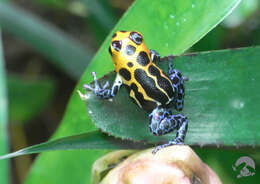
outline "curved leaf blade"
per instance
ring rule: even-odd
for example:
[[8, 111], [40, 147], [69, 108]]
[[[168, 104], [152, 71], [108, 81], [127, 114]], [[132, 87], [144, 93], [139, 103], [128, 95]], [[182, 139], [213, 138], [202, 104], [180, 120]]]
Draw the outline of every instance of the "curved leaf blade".
[[39, 144], [19, 150], [15, 152], [6, 155], [0, 156], [0, 160], [19, 156], [24, 155], [43, 152], [50, 151], [64, 150], [91, 149], [111, 149], [109, 150], [118, 149], [137, 149], [146, 148], [150, 145], [146, 145], [143, 143], [136, 143], [128, 141], [123, 141], [119, 139], [114, 138], [101, 133], [98, 131], [94, 131], [88, 133], [66, 137]]
[[[229, 146], [240, 145], [260, 145], [260, 135], [258, 131], [260, 128], [260, 123], [259, 104], [255, 102], [260, 101], [260, 88], [258, 84], [260, 77], [259, 69], [260, 67], [260, 46], [253, 48], [246, 48], [234, 50], [226, 50], [211, 52], [206, 52], [176, 57], [173, 61], [175, 65], [184, 75], [189, 77], [189, 81], [185, 83], [186, 89], [185, 104], [183, 114], [187, 116], [189, 120], [189, 128], [185, 143], [192, 145], [209, 145], [213, 144]], [[90, 91], [87, 92], [88, 99], [86, 100], [88, 112], [94, 124], [103, 131], [113, 136], [136, 141], [143, 141], [154, 142], [170, 140], [175, 136], [171, 133], [160, 138], [153, 136], [148, 127], [149, 120], [148, 115], [131, 102], [126, 89], [121, 89], [118, 95], [111, 100], [103, 100], [97, 97]], [[112, 82], [115, 77], [115, 73], [113, 72], [103, 78], [100, 82], [104, 84], [107, 80]], [[167, 72], [168, 62], [162, 62], [158, 65]], [[177, 112], [172, 109], [174, 113], [179, 113]]]

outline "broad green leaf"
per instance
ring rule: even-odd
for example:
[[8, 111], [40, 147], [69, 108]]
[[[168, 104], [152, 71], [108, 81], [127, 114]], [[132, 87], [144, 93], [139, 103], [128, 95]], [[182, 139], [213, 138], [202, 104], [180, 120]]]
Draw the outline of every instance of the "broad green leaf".
[[68, 35], [58, 29], [52, 25], [44, 21], [21, 9], [16, 7], [9, 3], [0, 2], [0, 26], [15, 35], [24, 40], [28, 43], [39, 52], [49, 58], [51, 62], [72, 77], [76, 79], [81, 75], [90, 60], [92, 56], [91, 48], [84, 47], [79, 43]]
[[[208, 52], [177, 57], [173, 61], [176, 68], [182, 71], [183, 75], [189, 77], [189, 81], [185, 83], [186, 91], [184, 112], [180, 112], [189, 118], [189, 128], [185, 142], [190, 145], [223, 145], [227, 146], [242, 145], [260, 145], [260, 135], [258, 131], [260, 128], [260, 123], [259, 104], [255, 102], [260, 101], [260, 88], [258, 84], [260, 77], [259, 68], [260, 70], [260, 46], [253, 48], [246, 48], [234, 50], [227, 50], [212, 52]], [[148, 128], [149, 119], [148, 114], [143, 112], [137, 105], [133, 104], [126, 90], [122, 88], [118, 95], [111, 100], [102, 100], [94, 95], [91, 91], [87, 91], [87, 108], [90, 116], [96, 127], [107, 133], [116, 137], [138, 141], [158, 142], [160, 140], [171, 140], [175, 136], [171, 133], [161, 138], [156, 137], [152, 135]], [[105, 76], [100, 83], [104, 84], [107, 80], [111, 83], [115, 77], [115, 72]], [[166, 72], [168, 67], [168, 62], [162, 62], [158, 65]], [[173, 111], [175, 114], [179, 112]]]
[[[4, 65], [4, 61], [2, 45], [1, 33], [1, 29], [0, 31], [0, 110], [0, 155], [6, 154], [8, 151], [8, 131], [7, 127], [8, 111], [8, 107], [7, 102], [8, 104], [7, 94], [6, 79]], [[9, 182], [9, 162], [6, 160], [2, 161], [1, 159], [0, 164], [0, 174], [1, 172], [0, 183], [3, 184], [8, 184]]]
[[2, 156], [0, 156], [0, 160], [14, 157], [24, 155], [43, 152], [49, 151], [64, 150], [86, 149], [111, 149], [109, 150], [118, 149], [142, 149], [146, 148], [151, 145], [146, 144], [142, 143], [136, 143], [129, 141], [122, 141], [121, 139], [117, 139], [111, 136], [108, 136], [99, 132], [100, 131], [94, 131], [92, 132], [86, 133], [78, 135], [70, 136], [58, 139], [28, 147], [9, 154]]
[[53, 81], [49, 79], [31, 79], [15, 75], [8, 75], [8, 86], [10, 103], [9, 107], [10, 115], [10, 121], [17, 123], [24, 123], [31, 119], [45, 107], [53, 96], [54, 92], [55, 85]]
[[[118, 30], [136, 30], [142, 33], [148, 48], [153, 49], [160, 53], [163, 56], [170, 54], [178, 55], [182, 53], [194, 44], [199, 40], [219, 23], [239, 4], [240, 0], [219, 0], [218, 2], [209, 0], [203, 1], [186, 0], [186, 1], [179, 0], [171, 1], [172, 0], [156, 1], [140, 0], [135, 3], [125, 14], [118, 24], [108, 36], [97, 54], [89, 65], [83, 76], [84, 82], [89, 82], [93, 79], [90, 76], [90, 72], [97, 70], [97, 75], [101, 76], [113, 69], [111, 58], [107, 51], [110, 43], [112, 34]], [[82, 79], [80, 85], [84, 84]]]
[[[213, 28], [231, 12], [240, 1], [238, 0], [221, 0], [215, 1], [209, 0], [201, 1], [189, 0], [185, 1], [179, 0], [174, 1], [170, 0], [158, 1], [141, 0], [135, 1], [108, 37], [88, 67], [73, 93], [69, 103], [61, 125], [53, 138], [62, 137], [85, 132], [96, 129], [91, 123], [86, 111], [85, 104], [80, 99], [75, 90], [82, 89], [82, 85], [93, 80], [89, 73], [96, 70], [99, 77], [113, 69], [112, 62], [107, 51], [113, 32], [117, 30], [137, 30], [143, 33], [148, 47], [157, 50], [162, 55], [166, 55], [170, 53], [179, 54], [187, 49]], [[40, 155], [36, 161], [25, 183], [70, 183], [89, 183], [90, 171], [91, 165], [95, 159], [104, 153], [93, 151], [74, 151], [72, 152], [65, 152], [45, 153]], [[51, 174], [56, 173], [58, 169], [60, 174]], [[44, 176], [45, 181], [41, 181]]]

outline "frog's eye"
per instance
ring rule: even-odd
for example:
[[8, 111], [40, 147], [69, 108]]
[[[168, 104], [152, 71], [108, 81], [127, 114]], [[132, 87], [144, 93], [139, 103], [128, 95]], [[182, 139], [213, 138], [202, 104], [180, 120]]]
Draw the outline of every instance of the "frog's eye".
[[117, 51], [120, 51], [122, 46], [122, 45], [121, 41], [113, 41], [112, 44], [112, 48]]
[[108, 50], [110, 55], [112, 56], [112, 53], [110, 45]]
[[138, 45], [140, 45], [141, 44], [143, 39], [141, 35], [139, 33], [135, 32], [131, 32], [130, 35], [130, 39], [135, 43]]

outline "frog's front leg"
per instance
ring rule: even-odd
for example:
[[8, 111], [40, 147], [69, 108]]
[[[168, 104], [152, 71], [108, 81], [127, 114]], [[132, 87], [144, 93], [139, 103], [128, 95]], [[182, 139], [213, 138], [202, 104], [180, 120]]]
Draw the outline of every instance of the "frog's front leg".
[[[172, 59], [175, 57], [172, 55], [170, 55], [167, 57], [169, 61], [169, 79], [171, 80], [176, 96], [174, 99], [175, 109], [179, 111], [183, 110], [184, 102], [185, 91], [184, 86], [184, 81], [188, 81], [188, 78], [183, 76], [179, 70], [173, 68], [172, 63]], [[150, 56], [153, 62], [155, 63], [161, 61], [160, 54], [154, 50], [150, 49]]]
[[179, 111], [181, 111], [183, 109], [184, 103], [185, 90], [184, 87], [184, 81], [186, 81], [189, 79], [186, 77], [182, 76], [181, 72], [179, 70], [175, 69], [173, 69], [172, 63], [170, 60], [169, 65], [169, 79], [171, 80], [173, 88], [174, 88], [176, 94], [175, 103], [175, 109]]
[[184, 141], [188, 127], [188, 122], [187, 117], [184, 116], [180, 114], [174, 115], [172, 115], [170, 111], [164, 108], [156, 107], [149, 116], [150, 118], [149, 128], [152, 133], [157, 136], [166, 134], [174, 130], [175, 129], [177, 129], [176, 137], [172, 140], [165, 144], [157, 146], [153, 151], [152, 153], [154, 154], [158, 151], [163, 148], [171, 145], [182, 144], [184, 143]]
[[150, 49], [150, 55], [151, 59], [154, 63], [158, 63], [160, 60], [160, 54], [154, 50]]
[[86, 84], [83, 85], [84, 88], [89, 90], [93, 91], [96, 95], [97, 96], [104, 99], [108, 99], [114, 97], [116, 95], [120, 88], [122, 84], [122, 80], [119, 74], [118, 73], [111, 89], [108, 89], [109, 85], [109, 84], [108, 80], [103, 87], [100, 86], [97, 80], [96, 74], [97, 73], [93, 72], [91, 73], [94, 79], [94, 87], [93, 89], [90, 85]]

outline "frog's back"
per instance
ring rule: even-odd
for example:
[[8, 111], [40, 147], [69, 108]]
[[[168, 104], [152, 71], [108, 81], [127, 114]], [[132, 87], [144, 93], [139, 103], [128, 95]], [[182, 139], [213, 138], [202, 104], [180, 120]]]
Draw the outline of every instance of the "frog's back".
[[140, 33], [136, 32], [132, 32], [118, 31], [113, 36], [111, 44], [109, 51], [112, 57], [113, 63], [116, 71], [122, 78], [123, 82], [127, 87], [130, 96], [134, 101], [137, 104], [142, 108], [147, 111], [153, 110], [156, 106], [161, 105], [165, 105], [169, 103], [172, 99], [174, 95], [174, 90], [172, 84], [167, 75], [164, 74], [162, 70], [151, 61], [150, 52], [147, 48], [144, 43], [143, 38]]

